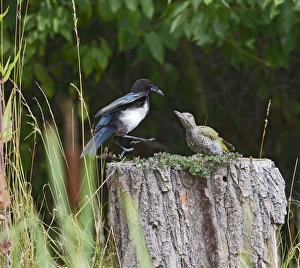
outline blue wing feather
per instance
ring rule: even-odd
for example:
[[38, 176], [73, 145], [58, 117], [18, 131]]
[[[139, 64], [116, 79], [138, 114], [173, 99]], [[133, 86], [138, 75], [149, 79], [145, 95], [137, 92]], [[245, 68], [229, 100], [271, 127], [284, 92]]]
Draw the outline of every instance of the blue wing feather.
[[114, 114], [110, 114], [106, 116], [104, 116], [102, 117], [97, 125], [99, 124], [103, 126], [107, 125], [111, 120], [113, 115]]
[[104, 116], [102, 117], [96, 126], [94, 130], [94, 135], [98, 132], [105, 126], [110, 122], [113, 116], [113, 114], [108, 114], [110, 115]]
[[124, 105], [131, 103], [143, 97], [147, 96], [148, 93], [144, 92], [132, 92], [114, 101], [110, 104], [100, 110], [96, 113], [95, 117], [100, 116], [98, 115], [106, 116], [108, 115], [121, 106]]
[[116, 127], [104, 126], [99, 131], [94, 134], [94, 136], [88, 143], [83, 150], [81, 155], [80, 158], [81, 158], [88, 153], [91, 158], [95, 158], [97, 150], [116, 130]]

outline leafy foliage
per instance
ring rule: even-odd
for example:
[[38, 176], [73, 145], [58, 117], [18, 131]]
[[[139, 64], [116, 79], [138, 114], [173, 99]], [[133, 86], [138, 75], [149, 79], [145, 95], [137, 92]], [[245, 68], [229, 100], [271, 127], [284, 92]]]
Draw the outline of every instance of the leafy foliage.
[[299, 38], [299, 31], [295, 33], [291, 27], [296, 23], [296, 17], [298, 12], [292, 2], [286, 1], [221, 1], [214, 3], [211, 1], [186, 1], [182, 2], [176, 2], [167, 16], [172, 19], [171, 32], [177, 31], [180, 35], [192, 40], [199, 46], [203, 47], [206, 51], [210, 51], [215, 45], [221, 47], [228, 61], [235, 66], [241, 64], [252, 65], [256, 62], [260, 62], [270, 66], [281, 66], [286, 67], [288, 64], [288, 56], [290, 51], [296, 48], [295, 40]]
[[[267, 66], [280, 67], [288, 67], [290, 52], [298, 49], [299, 31], [297, 26], [298, 2], [286, 1], [205, 1], [193, 0], [172, 2], [136, 0], [132, 1], [111, 0], [99, 0], [96, 4], [90, 1], [78, 1], [77, 6], [81, 36], [81, 46], [82, 68], [85, 78], [91, 77], [97, 83], [108, 66], [113, 53], [120, 53], [136, 50], [136, 63], [149, 59], [149, 55], [161, 65], [165, 63], [167, 51], [178, 49], [179, 40], [184, 37], [207, 52], [211, 51], [216, 47], [220, 48], [229, 62], [237, 67], [243, 64], [250, 66], [256, 63], [262, 63]], [[25, 34], [26, 38], [26, 64], [24, 82], [27, 86], [36, 78], [49, 97], [53, 97], [55, 91], [65, 89], [65, 83], [60, 79], [65, 76], [72, 80], [76, 71], [74, 67], [76, 60], [75, 45], [73, 35], [72, 7], [71, 2], [63, 2], [56, 0], [31, 3], [26, 20]], [[66, 71], [71, 68], [73, 75]], [[15, 23], [12, 19], [7, 25]], [[117, 44], [118, 51], [115, 50]]]

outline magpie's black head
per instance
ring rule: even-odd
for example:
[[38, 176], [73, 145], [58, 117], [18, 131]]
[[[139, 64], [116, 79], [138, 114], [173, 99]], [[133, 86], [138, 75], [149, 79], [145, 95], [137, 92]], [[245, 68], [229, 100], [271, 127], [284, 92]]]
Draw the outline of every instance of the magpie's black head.
[[159, 88], [153, 84], [154, 83], [147, 79], [138, 79], [134, 84], [131, 89], [131, 92], [149, 92], [147, 93], [153, 92], [162, 95], [164, 95], [161, 90], [157, 89]]

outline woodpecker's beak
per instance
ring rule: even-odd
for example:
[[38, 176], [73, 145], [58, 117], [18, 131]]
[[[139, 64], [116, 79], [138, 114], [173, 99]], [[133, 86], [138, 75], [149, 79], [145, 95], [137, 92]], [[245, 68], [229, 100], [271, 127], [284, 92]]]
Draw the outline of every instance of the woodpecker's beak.
[[174, 111], [174, 112], [179, 118], [182, 117], [182, 114], [179, 112], [175, 110]]
[[154, 85], [152, 85], [151, 88], [151, 92], [156, 93], [160, 95], [164, 96], [163, 92]]
[[193, 127], [195, 124], [193, 116], [189, 113], [181, 113], [175, 110], [174, 111], [174, 112], [180, 120], [184, 127], [186, 128]]
[[185, 125], [183, 126], [187, 125], [187, 121], [184, 115], [184, 114], [181, 113], [175, 110], [174, 111], [174, 112], [178, 118], [179, 118], [182, 123], [183, 124]]
[[178, 118], [179, 118], [182, 123], [184, 123], [184, 125], [188, 124], [186, 122], [188, 121], [184, 114], [179, 112], [175, 110], [174, 111], [174, 112]]

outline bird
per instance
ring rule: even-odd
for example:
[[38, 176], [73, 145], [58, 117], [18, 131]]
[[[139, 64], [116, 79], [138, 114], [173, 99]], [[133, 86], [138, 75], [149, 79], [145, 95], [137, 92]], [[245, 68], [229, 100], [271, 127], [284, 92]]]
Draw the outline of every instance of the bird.
[[187, 112], [181, 113], [175, 110], [174, 112], [180, 120], [186, 131], [186, 139], [187, 143], [191, 150], [197, 153], [210, 156], [215, 155], [221, 155], [229, 152], [235, 149], [232, 145], [220, 137], [216, 131], [212, 128], [207, 126], [197, 126], [195, 122], [194, 116], [190, 113]]
[[119, 98], [103, 108], [96, 113], [95, 117], [102, 116], [95, 128], [93, 133], [93, 137], [84, 148], [80, 157], [82, 157], [88, 154], [91, 158], [95, 158], [97, 150], [107, 139], [113, 135], [113, 140], [123, 151], [120, 156], [121, 159], [125, 152], [129, 152], [134, 150], [134, 148], [126, 148], [120, 144], [119, 139], [121, 137], [133, 140], [130, 144], [136, 144], [142, 142], [150, 142], [155, 140], [154, 138], [146, 139], [128, 135], [126, 135], [138, 126], [148, 113], [150, 108], [149, 93], [156, 93], [163, 96], [164, 95], [162, 91], [148, 79], [138, 79], [133, 85], [130, 92], [124, 96]]

